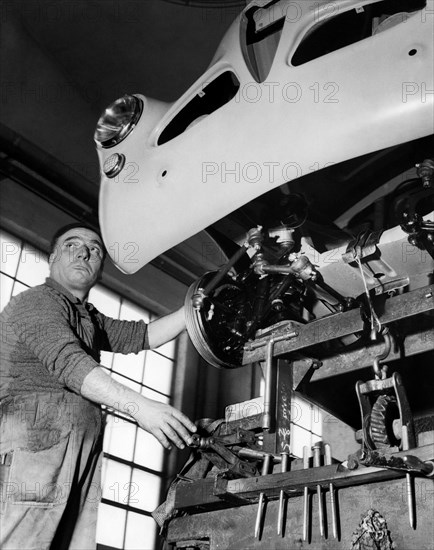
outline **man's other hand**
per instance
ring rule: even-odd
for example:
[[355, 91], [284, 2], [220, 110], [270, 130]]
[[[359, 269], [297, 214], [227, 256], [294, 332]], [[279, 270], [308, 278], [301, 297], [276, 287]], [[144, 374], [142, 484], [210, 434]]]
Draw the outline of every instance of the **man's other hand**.
[[170, 449], [172, 443], [181, 449], [185, 449], [185, 444], [189, 445], [191, 442], [191, 433], [196, 431], [196, 426], [187, 416], [172, 406], [140, 396], [142, 398], [137, 402], [138, 410], [131, 414], [141, 427], [156, 437], [165, 448]]

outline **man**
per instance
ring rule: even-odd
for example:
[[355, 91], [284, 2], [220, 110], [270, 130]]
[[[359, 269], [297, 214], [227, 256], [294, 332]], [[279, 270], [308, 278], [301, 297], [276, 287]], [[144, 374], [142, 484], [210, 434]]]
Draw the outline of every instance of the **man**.
[[173, 444], [182, 449], [188, 443], [195, 426], [185, 415], [171, 406], [148, 399], [112, 379], [99, 365], [100, 350], [131, 354], [159, 346], [175, 337], [185, 328], [183, 308], [151, 323], [123, 321], [107, 318], [87, 302], [88, 293], [97, 281], [102, 270], [105, 252], [100, 234], [83, 224], [73, 224], [62, 228], [54, 236], [49, 262], [50, 276], [44, 284], [24, 292], [11, 300], [0, 316], [2, 336], [0, 394], [0, 470], [2, 485], [0, 525], [0, 547], [4, 549], [64, 549], [89, 550], [95, 548], [96, 513], [95, 494], [100, 482], [102, 439], [101, 403], [125, 413], [134, 410], [131, 414], [140, 427], [151, 433], [169, 450]]

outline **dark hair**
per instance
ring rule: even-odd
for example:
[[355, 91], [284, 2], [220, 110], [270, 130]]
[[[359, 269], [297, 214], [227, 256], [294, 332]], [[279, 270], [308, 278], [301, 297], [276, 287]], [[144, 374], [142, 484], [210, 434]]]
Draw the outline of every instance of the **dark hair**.
[[49, 254], [55, 253], [56, 249], [57, 243], [60, 237], [70, 230], [78, 228], [85, 229], [89, 230], [95, 233], [100, 239], [103, 246], [103, 258], [106, 254], [106, 250], [104, 244], [100, 231], [91, 225], [86, 223], [75, 222], [63, 226], [58, 229], [53, 235], [50, 243], [50, 247]]

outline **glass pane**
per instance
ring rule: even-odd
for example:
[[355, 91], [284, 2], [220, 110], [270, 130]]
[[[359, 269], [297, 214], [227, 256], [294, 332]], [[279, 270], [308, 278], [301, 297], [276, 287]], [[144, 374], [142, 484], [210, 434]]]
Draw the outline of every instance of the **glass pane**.
[[128, 377], [141, 382], [143, 375], [143, 368], [145, 360], [146, 351], [143, 351], [137, 354], [132, 354], [124, 355], [119, 353], [114, 355], [113, 362], [113, 370]]
[[114, 502], [127, 505], [131, 489], [130, 477], [131, 475], [131, 467], [117, 462], [110, 459], [103, 459], [102, 481], [102, 494], [103, 498], [114, 501]]
[[138, 429], [137, 434], [137, 440], [134, 458], [134, 462], [160, 472], [162, 469], [164, 450], [162, 446], [154, 436], [142, 429]]
[[295, 424], [292, 424], [291, 435], [290, 434], [291, 440], [290, 444], [291, 448], [291, 453], [298, 457], [303, 457], [303, 447], [308, 445], [309, 451], [315, 439], [316, 442], [320, 439], [316, 436], [314, 436], [311, 432], [302, 428]]
[[17, 273], [17, 279], [30, 286], [42, 284], [49, 275], [49, 269], [47, 260], [45, 254], [27, 245], [25, 245], [22, 251]]
[[92, 288], [89, 294], [89, 300], [100, 312], [109, 317], [114, 318], [118, 318], [119, 313], [120, 309], [120, 298], [114, 293], [106, 289], [100, 285], [96, 285], [96, 286]]
[[104, 437], [103, 451], [108, 453], [130, 461], [133, 459], [135, 440], [135, 435], [137, 429], [135, 425], [121, 418], [116, 417], [108, 414]]
[[161, 482], [161, 478], [152, 474], [138, 469], [134, 469], [132, 479], [132, 489], [130, 497], [130, 505], [150, 512], [154, 510], [158, 506]]
[[162, 356], [150, 350], [147, 354], [145, 367], [144, 384], [165, 394], [169, 394], [170, 392], [173, 369], [173, 361]]
[[299, 394], [294, 394], [291, 403], [291, 421], [299, 426], [311, 431], [318, 435], [322, 435], [322, 421], [323, 415], [321, 409], [317, 406], [304, 399]]
[[106, 367], [111, 369], [114, 356], [114, 354], [110, 352], [102, 351], [100, 354], [101, 359], [100, 360], [100, 364]]
[[19, 259], [20, 259], [21, 243], [19, 239], [17, 239], [9, 234], [4, 232], [0, 232], [1, 260], [1, 271], [15, 277]]
[[128, 512], [126, 531], [125, 548], [129, 550], [151, 550], [155, 548], [156, 524], [152, 518], [132, 512]]
[[119, 548], [123, 548], [124, 540], [124, 535], [127, 511], [106, 504], [100, 503], [98, 511], [97, 533], [96, 538], [98, 543]]
[[176, 339], [174, 339], [159, 347], [160, 348], [155, 348], [156, 351], [169, 358], [174, 359], [175, 357], [176, 343]]
[[142, 319], [146, 322], [149, 322], [149, 313], [145, 310], [137, 306], [126, 300], [124, 300], [122, 304], [119, 318], [123, 320], [133, 320], [137, 321]]
[[9, 301], [11, 297], [14, 280], [9, 277], [0, 273], [0, 311], [3, 310], [6, 305]]
[[311, 430], [312, 414], [312, 406], [298, 395], [293, 395], [291, 403], [291, 421], [295, 424], [304, 428], [307, 430]]

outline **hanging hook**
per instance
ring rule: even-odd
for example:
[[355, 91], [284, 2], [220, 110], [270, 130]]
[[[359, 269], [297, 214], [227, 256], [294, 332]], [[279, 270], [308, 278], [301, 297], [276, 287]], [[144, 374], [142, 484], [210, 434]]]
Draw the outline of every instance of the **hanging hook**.
[[373, 368], [375, 375], [377, 379], [385, 379], [387, 371], [387, 365], [380, 366], [380, 361], [386, 359], [391, 351], [392, 339], [391, 335], [387, 327], [383, 329], [384, 348], [382, 352], [374, 358], [373, 364]]

